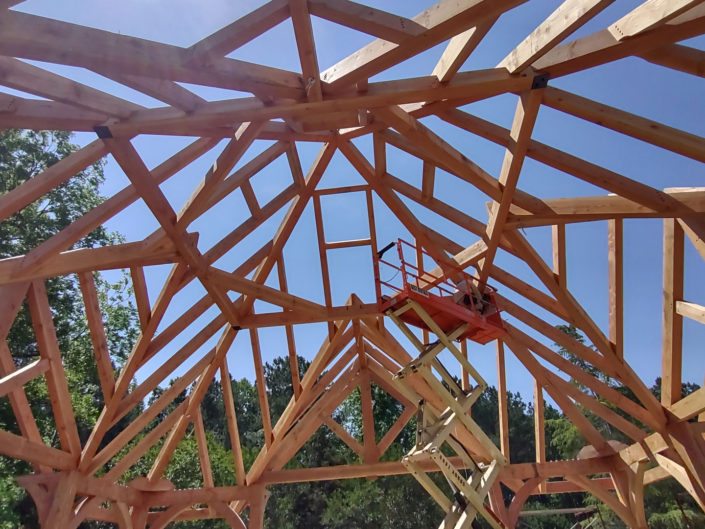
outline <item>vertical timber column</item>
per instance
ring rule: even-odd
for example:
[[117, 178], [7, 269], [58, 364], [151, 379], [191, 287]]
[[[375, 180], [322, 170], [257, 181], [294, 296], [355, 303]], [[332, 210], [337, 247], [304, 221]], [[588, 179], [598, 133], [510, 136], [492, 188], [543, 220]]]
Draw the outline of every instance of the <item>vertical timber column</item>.
[[614, 344], [617, 357], [623, 359], [623, 223], [622, 219], [613, 219], [608, 221], [608, 263], [609, 293], [609, 339]]
[[556, 225], [552, 225], [552, 249], [553, 271], [559, 284], [563, 288], [567, 288], [566, 257], [566, 241], [565, 224], [558, 224]]
[[498, 339], [496, 342], [496, 352], [498, 389], [499, 424], [500, 442], [500, 446], [502, 453], [507, 459], [508, 464], [510, 461], [510, 450], [508, 424], [508, 411], [506, 379], [504, 346], [502, 341]]
[[[544, 407], [543, 388], [535, 378], [534, 381], [534, 418], [535, 440], [535, 459], [537, 463], [542, 463], [546, 462], [545, 443]], [[545, 481], [541, 481], [539, 485], [539, 492], [545, 492]]]
[[681, 399], [682, 355], [682, 316], [676, 312], [676, 302], [683, 299], [683, 275], [684, 233], [676, 219], [664, 219], [663, 269], [663, 323], [662, 382], [661, 401], [664, 406], [670, 406]]

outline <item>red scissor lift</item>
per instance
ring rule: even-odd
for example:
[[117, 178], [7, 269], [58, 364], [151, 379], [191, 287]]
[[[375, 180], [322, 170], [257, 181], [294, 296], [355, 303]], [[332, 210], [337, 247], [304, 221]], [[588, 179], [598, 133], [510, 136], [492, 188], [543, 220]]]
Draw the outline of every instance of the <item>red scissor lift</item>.
[[[470, 409], [487, 386], [486, 381], [454, 343], [455, 340], [468, 339], [483, 344], [502, 336], [505, 332], [495, 300], [495, 291], [458, 267], [446, 264], [440, 273], [425, 272], [405, 256], [412, 253], [415, 263], [422, 263], [426, 252], [400, 239], [382, 250], [375, 258], [375, 272], [376, 292], [380, 311], [390, 318], [420, 354], [395, 374], [394, 379], [411, 400], [419, 402], [416, 444], [402, 459], [402, 463], [447, 513], [441, 527], [448, 529], [469, 529], [478, 515], [482, 516], [493, 529], [504, 529], [504, 525], [486, 502], [491, 489], [507, 459], [471, 416]], [[448, 349], [475, 384], [461, 389], [456, 380], [440, 362], [437, 355], [444, 349]], [[408, 376], [422, 377], [446, 408], [442, 409], [426, 405], [406, 380]], [[483, 448], [486, 463], [478, 463], [458, 437], [463, 430]], [[428, 463], [434, 464], [445, 476], [452, 492], [452, 499], [428, 476]], [[426, 329], [437, 337], [437, 341], [424, 345], [408, 325]], [[447, 447], [461, 458], [466, 471], [462, 472], [446, 457]], [[382, 259], [383, 254], [396, 245], [399, 263], [395, 264]]]
[[[399, 310], [409, 298], [416, 301], [445, 333], [449, 334], [463, 323], [468, 323], [468, 329], [456, 339], [469, 339], [481, 344], [485, 344], [505, 334], [500, 313], [495, 302], [495, 289], [481, 282], [458, 267], [446, 267], [445, 273], [438, 275], [427, 272], [422, 272], [418, 266], [407, 259], [406, 255], [413, 253], [415, 260], [429, 254], [423, 250], [399, 238], [396, 243], [391, 243], [375, 257], [375, 276], [378, 304], [380, 312], [385, 313], [390, 309]], [[405, 323], [433, 332], [419, 314], [413, 308], [398, 315]], [[381, 258], [382, 253], [396, 245], [400, 264], [394, 264]], [[388, 275], [389, 279], [381, 279], [383, 274]], [[449, 275], [453, 276], [454, 281], [449, 280]]]

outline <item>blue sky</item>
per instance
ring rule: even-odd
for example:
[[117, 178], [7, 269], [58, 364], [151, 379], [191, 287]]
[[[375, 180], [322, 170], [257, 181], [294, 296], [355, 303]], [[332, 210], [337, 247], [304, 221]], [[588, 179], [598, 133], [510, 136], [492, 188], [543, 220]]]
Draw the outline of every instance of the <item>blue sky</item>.
[[[190, 45], [256, 7], [262, 2], [221, 0], [124, 0], [120, 2], [28, 0], [14, 9], [116, 32], [182, 46]], [[635, 58], [554, 80], [549, 84], [705, 137], [705, 102], [702, 79], [659, 67]], [[702, 164], [542, 106], [534, 132], [534, 138], [657, 188], [705, 185]], [[662, 231], [661, 220], [625, 220], [625, 355], [648, 385], [660, 374]], [[607, 289], [606, 222], [570, 225], [567, 229], [568, 286], [601, 328], [607, 330]], [[561, 3], [557, 1], [533, 0], [503, 16], [462, 69], [492, 68]], [[291, 292], [318, 301], [323, 300], [312, 207], [308, 206], [284, 251]], [[369, 251], [361, 248], [329, 252], [334, 303], [341, 305], [352, 291], [371, 303], [373, 290]], [[286, 21], [235, 52], [231, 57], [297, 71], [299, 64], [290, 21]], [[518, 187], [542, 198], [606, 194], [606, 192], [527, 158]], [[367, 237], [366, 209], [360, 193], [342, 198], [323, 197], [326, 237], [328, 241]], [[432, 117], [423, 122], [491, 174], [498, 175], [504, 149]], [[322, 71], [373, 39], [368, 36], [313, 17], [319, 64]], [[189, 228], [200, 232], [199, 246], [203, 251], [250, 215], [238, 191]], [[487, 196], [438, 169], [435, 196], [485, 222]], [[161, 186], [175, 209], [179, 209], [217, 155], [222, 144]], [[705, 330], [692, 321], [684, 321], [684, 380], [703, 383]], [[50, 65], [41, 66], [146, 106], [162, 106], [159, 102], [82, 69]], [[111, 220], [106, 226], [124, 233], [128, 240], [140, 240], [159, 226], [141, 202]], [[251, 182], [261, 205], [292, 182], [285, 157], [281, 157]], [[285, 208], [217, 263], [224, 269], [232, 269], [272, 237]], [[133, 142], [149, 167], [154, 167], [192, 140], [184, 138], [140, 137]], [[467, 106], [465, 110], [509, 128], [517, 96], [503, 95]], [[688, 300], [705, 305], [704, 263], [686, 240], [685, 290]], [[374, 81], [430, 74], [444, 47], [440, 45], [370, 80]], [[417, 186], [421, 181], [421, 162], [389, 146], [388, 172]], [[378, 199], [374, 201], [379, 245], [409, 235]], [[249, 338], [242, 332], [228, 356], [234, 377], [253, 377]], [[419, 219], [467, 246], [477, 238], [415, 205], [407, 203]], [[309, 359], [317, 351], [326, 329], [325, 324], [296, 326], [298, 352]], [[637, 5], [638, 1], [619, 0], [569, 39], [602, 29]], [[321, 185], [330, 187], [363, 181], [337, 152]], [[531, 378], [510, 352], [506, 354], [509, 388], [530, 397]], [[494, 347], [471, 345], [471, 359], [491, 384], [496, 381]], [[283, 328], [260, 331], [264, 361], [286, 353]], [[171, 321], [205, 292], [196, 282], [177, 296], [165, 319]], [[410, 18], [430, 4], [414, 0], [405, 2], [368, 2]], [[496, 263], [536, 286], [540, 285], [525, 265], [505, 253], [499, 253]], [[108, 161], [104, 193], [109, 196], [129, 183], [112, 159]], [[524, 233], [546, 259], [550, 259], [550, 228], [531, 228]], [[155, 298], [168, 267], [151, 267], [147, 272], [151, 299]], [[236, 92], [186, 85], [209, 100], [243, 96]], [[304, 171], [309, 167], [320, 145], [297, 144]], [[186, 332], [143, 370], [149, 370], [184, 342]], [[272, 143], [257, 141], [238, 165], [239, 167]], [[371, 140], [363, 138], [355, 143], [371, 159]], [[189, 329], [196, 330], [216, 314], [213, 308]], [[535, 306], [526, 307], [553, 323], [553, 319]], [[705, 42], [701, 37], [687, 44], [703, 49]], [[78, 143], [90, 142], [94, 136], [80, 133]], [[268, 283], [276, 287], [276, 273]], [[270, 310], [258, 302], [256, 309]]]

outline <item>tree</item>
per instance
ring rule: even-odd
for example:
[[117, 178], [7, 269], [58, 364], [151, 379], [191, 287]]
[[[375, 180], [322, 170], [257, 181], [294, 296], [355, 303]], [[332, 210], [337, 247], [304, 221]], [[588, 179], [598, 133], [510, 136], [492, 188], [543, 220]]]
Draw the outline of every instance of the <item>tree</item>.
[[[84, 441], [92, 429], [103, 401], [77, 276], [64, 276], [46, 280], [46, 286], [80, 436]], [[0, 223], [0, 258], [26, 254], [103, 201], [99, 189], [104, 179], [103, 162], [97, 162], [12, 216]], [[0, 134], [0, 194], [4, 194], [35, 177], [47, 168], [76, 150], [78, 146], [72, 143], [70, 134], [66, 132], [3, 130]], [[112, 282], [96, 273], [95, 278], [107, 336], [108, 347], [114, 363], [121, 364], [131, 349], [137, 334], [136, 311], [130, 299], [130, 284], [124, 273]], [[0, 462], [0, 528], [16, 527], [21, 523], [28, 527], [35, 526], [33, 503], [14, 482], [13, 476], [30, 472], [29, 465], [3, 458]], [[26, 304], [20, 311], [7, 337], [7, 343], [17, 367], [36, 360], [38, 351], [28, 309]], [[25, 389], [44, 441], [56, 445], [57, 441], [45, 383], [40, 376], [26, 385]], [[121, 235], [99, 227], [76, 243], [72, 248], [88, 248], [107, 245], [122, 241]], [[0, 428], [17, 432], [16, 420], [6, 398], [0, 402]]]

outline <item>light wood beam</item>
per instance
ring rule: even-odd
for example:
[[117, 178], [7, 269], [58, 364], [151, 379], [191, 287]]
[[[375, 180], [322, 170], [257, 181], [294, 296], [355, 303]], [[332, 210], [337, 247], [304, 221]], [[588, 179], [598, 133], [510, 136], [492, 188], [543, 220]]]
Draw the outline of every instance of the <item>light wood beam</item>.
[[132, 281], [133, 288], [141, 329], [144, 330], [148, 325], [151, 314], [151, 310], [143, 267], [133, 267], [130, 268], [130, 274]]
[[401, 43], [405, 40], [426, 31], [426, 27], [410, 19], [368, 6], [345, 0], [309, 0], [309, 11], [314, 15], [361, 32], [366, 33], [388, 42]]
[[705, 307], [694, 303], [678, 300], [680, 301], [676, 301], [676, 313], [689, 318], [700, 323], [705, 324]]
[[550, 107], [586, 120], [654, 145], [705, 163], [705, 138], [700, 137], [633, 114], [554, 87], [550, 87], [545, 90], [543, 103]]
[[432, 73], [442, 83], [448, 82], [453, 78], [495, 23], [498, 18], [491, 18], [456, 35], [450, 39], [441, 57], [437, 63]]
[[128, 118], [132, 113], [145, 107], [98, 90], [11, 57], [0, 57], [0, 84], [8, 87], [79, 108], [105, 113], [116, 118]]
[[435, 166], [425, 161], [424, 161], [423, 165], [422, 180], [422, 190], [421, 197], [423, 201], [428, 200], [433, 197], [434, 190], [435, 172]]
[[513, 246], [541, 281], [564, 307], [580, 329], [584, 332], [602, 354], [609, 357], [614, 354], [611, 343], [568, 290], [561, 287], [555, 279], [552, 272], [536, 251], [520, 233], [515, 231], [506, 233]]
[[615, 0], [565, 0], [560, 6], [499, 63], [498, 67], [504, 67], [511, 73], [521, 72], [545, 54], [613, 2]]
[[[363, 423], [363, 450], [364, 456], [363, 461], [366, 463], [372, 463], [378, 460], [379, 456], [377, 449], [374, 419], [372, 400], [370, 375], [368, 370], [364, 368], [361, 378], [360, 386], [361, 398], [361, 408]], [[364, 355], [364, 351], [360, 351], [360, 355]]]
[[173, 263], [179, 259], [170, 241], [156, 245], [148, 245], [141, 241], [133, 243], [125, 243], [95, 248], [83, 248], [60, 253], [45, 261], [39, 261], [37, 266], [26, 266], [27, 259], [33, 256], [31, 252], [25, 256], [14, 257], [0, 260], [0, 284], [9, 284], [21, 281], [33, 280], [65, 275], [72, 273], [124, 268], [134, 265], [149, 265]]
[[682, 333], [683, 329], [682, 316], [676, 312], [676, 301], [683, 299], [684, 234], [679, 224], [673, 219], [664, 219], [663, 270], [663, 317], [662, 360], [662, 382], [661, 401], [665, 407], [671, 406], [681, 398], [682, 359]]
[[510, 460], [509, 425], [506, 377], [506, 368], [503, 342], [498, 339], [496, 343], [497, 383], [499, 423], [499, 427], [500, 445], [502, 453], [509, 464]]
[[273, 440], [271, 417], [267, 392], [266, 382], [264, 374], [258, 330], [252, 327], [249, 331], [256, 378], [257, 391], [262, 419], [264, 438], [267, 447], [270, 447]]
[[522, 3], [522, 0], [494, 0], [490, 2], [483, 0], [472, 0], [462, 4], [452, 2], [442, 1], [413, 18], [412, 21], [428, 29], [404, 41], [403, 46], [381, 40], [377, 40], [359, 50], [322, 73], [322, 79], [331, 85], [332, 90], [339, 90], [366, 79], [447, 39], [449, 35], [453, 35], [485, 22]]
[[[678, 209], [679, 205], [677, 201], [670, 200], [666, 193], [652, 188], [636, 180], [627, 177], [534, 140], [530, 140], [527, 149], [527, 155], [540, 162], [592, 184], [617, 194], [621, 197], [635, 202], [655, 211], [664, 212]], [[509, 146], [510, 142], [509, 130], [462, 111], [456, 109], [441, 112], [438, 116], [446, 121], [500, 145]]]
[[[0, 51], [5, 55], [28, 59], [129, 74], [246, 91], [251, 91], [276, 97], [290, 97], [297, 98], [302, 95], [301, 79], [298, 74], [232, 59], [212, 58], [207, 67], [185, 67], [192, 56], [187, 49], [36, 16], [14, 11], [6, 11], [0, 21]], [[66, 51], [66, 38], [70, 35], [71, 42], [70, 51]]]
[[45, 286], [42, 281], [34, 281], [29, 289], [28, 300], [35, 335], [41, 356], [48, 360], [50, 367], [46, 374], [46, 382], [57, 431], [59, 435], [62, 449], [77, 459], [81, 451], [81, 443], [79, 438], [68, 384], [64, 371], [50, 307]]
[[94, 71], [103, 76], [147, 95], [153, 98], [183, 111], [189, 113], [194, 111], [207, 101], [176, 82], [163, 79], [159, 79], [136, 75], [125, 74], [113, 71], [105, 71], [95, 67]]
[[701, 220], [694, 224], [692, 217], [687, 219], [678, 219], [678, 222], [681, 228], [688, 237], [695, 248], [701, 256], [704, 261], [705, 259], [705, 229], [704, 231]]
[[94, 355], [96, 362], [97, 370], [102, 391], [105, 402], [109, 401], [114, 392], [114, 370], [109, 352], [105, 330], [94, 277], [91, 272], [82, 272], [78, 276], [86, 312], [86, 316], [92, 341]]
[[608, 221], [608, 278], [609, 284], [608, 289], [609, 336], [610, 340], [615, 346], [615, 353], [620, 360], [624, 358], [624, 333], [623, 312], [624, 308], [623, 293], [623, 223], [621, 219], [613, 219]]
[[289, 5], [288, 0], [270, 0], [263, 5], [194, 44], [188, 50], [189, 57], [187, 62], [192, 64], [205, 63], [212, 58], [221, 58], [249, 42], [283, 21], [289, 16]]
[[219, 367], [221, 388], [223, 393], [229, 437], [231, 442], [231, 447], [233, 454], [237, 484], [242, 486], [246, 484], [246, 477], [241, 444], [232, 389], [231, 380], [226, 356], [224, 357]]
[[553, 272], [559, 284], [562, 288], [567, 288], [566, 249], [566, 241], [565, 224], [558, 224], [556, 225], [552, 225], [552, 242]]
[[705, 11], [700, 10], [701, 5], [652, 30], [621, 41], [617, 39], [606, 29], [558, 46], [538, 60], [532, 65], [536, 70], [547, 72], [554, 78], [566, 75], [655, 49], [702, 34], [705, 30]]
[[[41, 359], [30, 363], [20, 368], [3, 375], [0, 378], [0, 397], [3, 397], [10, 393], [18, 391], [25, 384], [29, 381], [45, 373], [49, 368], [49, 361], [45, 359]], [[1, 345], [0, 343], [0, 348], [7, 349], [7, 344]]]
[[[497, 202], [502, 200], [502, 185], [494, 178], [468, 159], [409, 114], [399, 107], [378, 108], [373, 112], [389, 126], [394, 128], [413, 143], [421, 150], [430, 155], [444, 166], [450, 167], [453, 172], [464, 180], [477, 187]], [[514, 203], [529, 211], [540, 211], [543, 207], [541, 201], [526, 193], [517, 190], [513, 196]]]
[[188, 397], [186, 408], [182, 417], [180, 417], [164, 443], [149, 472], [146, 477], [152, 482], [162, 476], [176, 449], [193, 417], [196, 407], [200, 406], [203, 397], [215, 375], [215, 371], [220, 367], [223, 358], [227, 353], [237, 333], [232, 327], [227, 327], [223, 332], [213, 352], [213, 357], [201, 374]]
[[537, 463], [546, 463], [545, 431], [544, 408], [543, 388], [535, 377], [534, 379], [534, 400], [533, 404], [534, 408], [534, 426], [535, 448], [535, 457]]
[[210, 488], [214, 487], [214, 484], [207, 442], [206, 434], [203, 422], [201, 408], [200, 406], [196, 408], [194, 422], [194, 429], [197, 442], [197, 446], [200, 465], [204, 488]]
[[610, 26], [608, 29], [616, 39], [621, 40], [634, 36], [652, 29], [665, 23], [701, 3], [704, 0], [647, 0], [636, 8]]
[[101, 140], [95, 140], [84, 147], [70, 154], [18, 186], [0, 196], [0, 221], [4, 221], [10, 216], [41, 197], [48, 192], [57, 187], [91, 164], [97, 161], [107, 154], [107, 149]]
[[304, 85], [307, 97], [312, 101], [322, 101], [322, 89], [317, 56], [307, 0], [289, 0], [289, 8], [295, 36], [301, 66]]
[[[253, 281], [257, 283], [263, 283], [273, 268], [293, 230], [304, 210], [308, 201], [312, 195], [331, 159], [336, 149], [336, 144], [327, 143], [321, 148], [306, 177], [304, 186], [293, 200], [274, 236], [270, 253], [258, 267], [253, 277]], [[239, 314], [243, 316], [249, 313], [255, 298], [251, 296], [246, 296]]]
[[652, 63], [693, 75], [701, 77], [705, 77], [705, 51], [677, 44], [673, 44], [638, 54], [640, 57]]
[[[52, 262], [51, 256], [70, 247], [81, 238], [137, 200], [139, 195], [133, 186], [128, 186], [85, 214], [70, 225], [35, 248], [26, 255], [21, 268], [25, 270], [41, 269], [45, 265]], [[209, 150], [219, 141], [207, 138], [197, 140], [168, 159], [163, 163], [153, 169], [152, 176], [159, 185]]]
[[543, 96], [543, 89], [522, 93], [519, 97], [510, 134], [512, 141], [506, 152], [498, 180], [502, 191], [500, 199], [490, 213], [487, 229], [487, 251], [479, 266], [479, 278], [482, 286], [487, 280], [504, 230], [504, 226], [517, 186], [518, 181], [525, 157], [528, 142], [531, 137]]
[[[295, 398], [298, 398], [301, 393], [300, 377], [297, 353], [293, 328], [292, 324], [287, 324], [285, 327], [290, 369], [292, 382], [292, 386]], [[279, 286], [281, 291], [288, 293], [288, 288], [284, 258], [282, 254], [277, 262], [277, 269]]]

